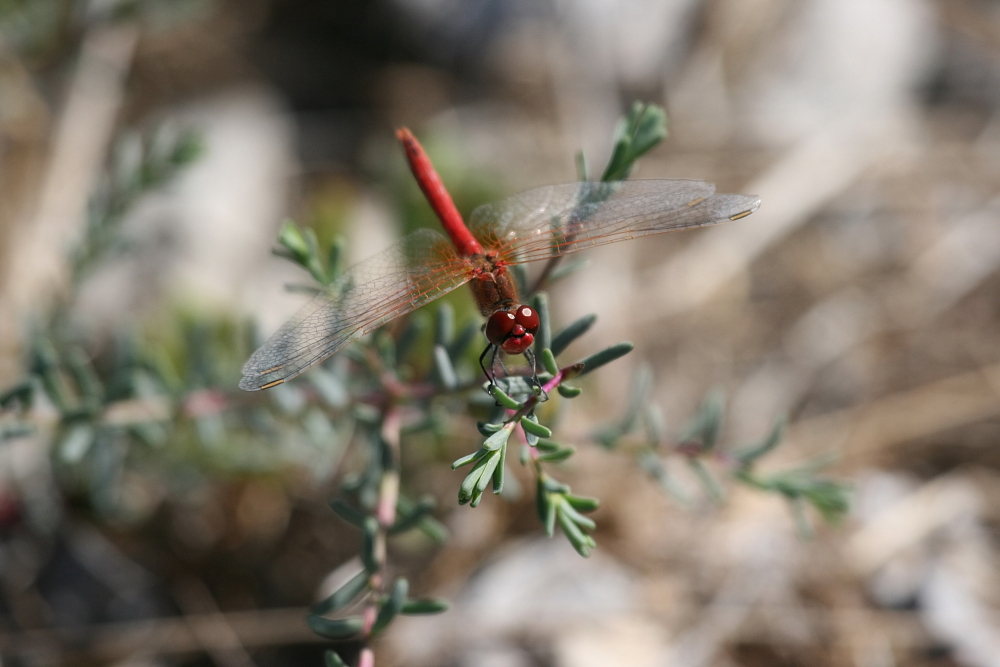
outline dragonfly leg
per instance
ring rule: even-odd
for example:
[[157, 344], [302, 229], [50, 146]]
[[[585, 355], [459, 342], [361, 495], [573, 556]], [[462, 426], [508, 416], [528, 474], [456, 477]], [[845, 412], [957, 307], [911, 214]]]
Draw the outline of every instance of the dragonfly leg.
[[493, 366], [493, 362], [495, 359], [495, 345], [489, 344], [483, 351], [479, 358], [479, 363], [485, 375], [492, 386], [494, 383], [494, 379], [495, 375], [488, 371], [484, 362], [486, 356], [492, 351], [494, 352], [494, 357], [491, 361], [491, 367]]
[[495, 347], [493, 362], [492, 366], [494, 373], [494, 378], [496, 375], [496, 369], [498, 365], [503, 374], [504, 377], [509, 377], [509, 373], [503, 363], [502, 356], [500, 353], [500, 347]]
[[539, 389], [542, 396], [541, 401], [549, 400], [547, 392], [542, 391], [542, 385], [538, 377], [536, 358], [531, 348], [529, 347], [524, 351], [524, 355], [528, 363], [531, 370], [531, 383]]

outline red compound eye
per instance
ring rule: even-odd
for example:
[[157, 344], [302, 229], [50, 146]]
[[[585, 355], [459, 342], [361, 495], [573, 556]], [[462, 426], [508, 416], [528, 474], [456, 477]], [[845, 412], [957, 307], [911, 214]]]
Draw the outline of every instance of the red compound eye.
[[514, 316], [516, 323], [524, 327], [528, 332], [532, 334], [536, 333], [540, 325], [540, 319], [536, 311], [530, 307], [525, 305], [521, 305], [516, 308]]
[[517, 323], [514, 313], [503, 311], [496, 311], [488, 319], [485, 331], [485, 335], [490, 343], [500, 346], [509, 337]]

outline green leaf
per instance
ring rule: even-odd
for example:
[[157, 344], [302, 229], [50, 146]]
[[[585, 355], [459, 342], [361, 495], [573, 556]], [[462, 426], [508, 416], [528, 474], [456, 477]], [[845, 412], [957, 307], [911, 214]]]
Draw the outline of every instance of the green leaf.
[[665, 420], [661, 409], [656, 405], [651, 403], [647, 405], [643, 413], [643, 421], [647, 436], [647, 444], [650, 448], [657, 449], [663, 441], [666, 433]]
[[[547, 297], [543, 291], [533, 296], [532, 305], [539, 317], [539, 326], [535, 336], [534, 347], [536, 354], [544, 356], [545, 351], [550, 347], [551, 341], [551, 335], [550, 322]], [[554, 375], [556, 371], [549, 370]]]
[[60, 443], [59, 450], [60, 458], [67, 463], [77, 463], [83, 458], [91, 447], [95, 439], [96, 434], [94, 429], [89, 423], [80, 423], [71, 427], [62, 439]]
[[567, 447], [551, 452], [543, 453], [538, 456], [536, 460], [543, 462], [558, 462], [563, 461], [571, 457], [576, 452], [575, 448]]
[[507, 448], [506, 445], [501, 448], [500, 453], [499, 461], [493, 475], [493, 492], [498, 495], [502, 492], [504, 481], [505, 465]]
[[580, 528], [560, 506], [557, 515], [557, 519], [560, 526], [574, 548], [582, 557], [590, 557], [591, 542]]
[[407, 615], [421, 615], [442, 613], [449, 609], [449, 602], [439, 599], [408, 599], [401, 608], [399, 613]]
[[496, 433], [504, 428], [503, 424], [495, 424], [487, 422], [477, 422], [477, 430], [484, 436], [489, 436]]
[[357, 509], [340, 499], [332, 499], [329, 504], [332, 510], [343, 520], [359, 528], [363, 528], [365, 519], [365, 515]]
[[621, 423], [621, 430], [623, 434], [631, 432], [634, 428], [648, 400], [648, 395], [652, 385], [652, 373], [648, 364], [642, 363], [637, 371], [634, 378], [627, 411], [625, 416]]
[[15, 439], [32, 435], [36, 432], [34, 426], [29, 423], [13, 423], [0, 426], [0, 442], [10, 439]]
[[655, 452], [647, 450], [639, 454], [636, 459], [639, 466], [657, 482], [663, 490], [669, 494], [680, 504], [686, 506], [691, 504], [691, 500], [683, 488], [669, 474], [663, 462]]
[[589, 170], [586, 157], [582, 149], [576, 153], [575, 159], [575, 163], [577, 174], [577, 179], [582, 182], [589, 181]]
[[355, 616], [343, 619], [328, 619], [310, 613], [307, 617], [307, 623], [313, 632], [323, 637], [335, 640], [347, 639], [358, 635], [364, 627], [363, 617]]
[[279, 243], [291, 253], [291, 258], [298, 263], [304, 266], [308, 263], [309, 255], [309, 246], [299, 227], [291, 219], [286, 219], [283, 223], [278, 238]]
[[520, 401], [526, 400], [535, 394], [535, 385], [526, 378], [521, 376], [511, 376], [503, 378], [496, 378], [495, 383], [507, 396], [518, 402], [518, 409], [520, 406]]
[[371, 631], [372, 636], [379, 634], [382, 630], [386, 628], [400, 611], [406, 601], [408, 593], [408, 582], [405, 578], [399, 577], [394, 583], [393, 588], [387, 601], [382, 605]]
[[541, 438], [548, 438], [552, 436], [551, 430], [525, 415], [521, 418], [520, 422], [522, 427], [526, 432]]
[[559, 369], [555, 357], [550, 348], [543, 348], [540, 357], [544, 367], [548, 372], [554, 376], [558, 373]]
[[9, 408], [13, 403], [17, 402], [26, 408], [30, 407], [33, 396], [34, 383], [30, 378], [4, 391], [0, 396], [0, 408]]
[[505, 425], [501, 430], [493, 434], [486, 439], [482, 445], [483, 449], [490, 451], [495, 451], [500, 449], [505, 446], [513, 429], [513, 424], [511, 423]]
[[580, 512], [587, 513], [594, 511], [599, 508], [599, 501], [597, 498], [584, 496], [580, 496], [569, 494], [565, 494], [565, 500], [576, 510]]
[[458, 378], [446, 348], [442, 345], [436, 344], [434, 348], [433, 354], [435, 370], [438, 378], [442, 386], [449, 391], [455, 389], [458, 385]]
[[546, 439], [542, 439], [537, 442], [535, 446], [539, 451], [546, 452], [552, 452], [557, 451], [563, 447], [559, 443]]
[[327, 265], [326, 272], [328, 280], [328, 284], [333, 282], [342, 272], [343, 268], [342, 263], [344, 255], [345, 241], [343, 237], [338, 235], [332, 242], [327, 255]]
[[324, 661], [325, 667], [348, 667], [348, 666], [337, 653], [331, 650], [327, 650], [324, 655]]
[[[544, 524], [547, 524], [548, 510], [549, 504], [548, 495], [543, 478], [539, 477], [536, 482], [536, 493], [535, 497], [536, 503], [536, 512], [540, 521]], [[528, 447], [522, 447], [522, 452], [527, 452]]]
[[545, 528], [546, 535], [550, 537], [554, 536], [555, 524], [558, 513], [558, 503], [562, 502], [561, 497], [556, 494], [552, 494], [545, 492], [543, 495], [545, 512], [543, 516], [543, 520]]
[[637, 101], [633, 106], [628, 116], [621, 120], [616, 128], [613, 153], [601, 180], [606, 181], [622, 180], [628, 177], [636, 160], [664, 139], [667, 135], [666, 114], [663, 108], [656, 105], [646, 105]]
[[722, 502], [725, 497], [725, 492], [721, 484], [714, 474], [705, 464], [701, 459], [694, 457], [688, 457], [687, 463], [701, 483], [707, 494], [716, 502]]
[[506, 394], [498, 385], [494, 384], [490, 389], [490, 393], [499, 405], [508, 409], [515, 410], [520, 408], [521, 404], [516, 401]]
[[713, 390], [706, 397], [697, 416], [683, 429], [679, 439], [682, 444], [689, 443], [697, 443], [701, 451], [709, 451], [714, 448], [720, 433], [724, 409], [724, 397], [721, 391]]
[[570, 502], [568, 500], [560, 506], [560, 511], [564, 513], [577, 525], [590, 530], [596, 529], [596, 523], [588, 517], [584, 516], [575, 510]]
[[482, 448], [466, 456], [460, 458], [453, 462], [451, 466], [453, 470], [473, 462], [476, 462], [489, 453], [489, 450]]
[[559, 394], [565, 398], [570, 399], [577, 397], [583, 392], [581, 388], [560, 383], [557, 387]]
[[[425, 514], [418, 523], [420, 530], [431, 539], [438, 543], [443, 543], [447, 541], [449, 535], [446, 527], [439, 521], [428, 514]], [[408, 499], [404, 495], [400, 494], [398, 499], [397, 506], [402, 515], [406, 515], [415, 510], [414, 504]], [[429, 501], [433, 503], [433, 499], [428, 497], [421, 500], [418, 505], [423, 506]]]
[[175, 167], [183, 167], [193, 162], [203, 154], [204, 150], [204, 144], [201, 135], [195, 131], [185, 131], [178, 138], [172, 149], [170, 160]]
[[635, 345], [630, 342], [622, 342], [607, 348], [587, 357], [579, 363], [583, 365], [583, 369], [581, 375], [586, 374], [631, 352]]
[[501, 452], [493, 452], [487, 458], [480, 477], [475, 486], [472, 501], [473, 508], [478, 505], [483, 493], [492, 480], [495, 471], [501, 458]]
[[445, 348], [453, 342], [454, 334], [454, 311], [451, 305], [446, 302], [441, 302], [436, 311], [435, 334], [435, 344]]
[[363, 531], [363, 538], [360, 556], [365, 567], [368, 572], [375, 572], [379, 570], [380, 564], [376, 551], [378, 527], [378, 523], [374, 517], [369, 516], [364, 518]]
[[323, 615], [337, 611], [348, 605], [366, 589], [371, 575], [368, 571], [363, 570], [347, 582], [339, 589], [331, 595], [311, 608], [311, 613], [317, 615]]
[[557, 333], [553, 338], [550, 348], [553, 354], [558, 357], [570, 344], [589, 330], [597, 319], [597, 315], [591, 314], [580, 318], [569, 325]]
[[743, 465], [748, 465], [771, 451], [781, 442], [787, 422], [784, 418], [777, 420], [770, 434], [761, 442], [741, 450], [737, 450], [734, 454], [735, 458], [740, 461]]
[[389, 534], [397, 534], [402, 533], [417, 527], [425, 517], [429, 516], [434, 510], [436, 506], [434, 499], [428, 496], [423, 498], [408, 512], [404, 511], [397, 512], [400, 515], [388, 531]]
[[804, 494], [805, 499], [820, 513], [827, 522], [835, 524], [841, 520], [850, 509], [850, 496], [849, 489], [845, 486], [833, 481], [820, 479], [815, 481], [814, 485]]
[[467, 475], [460, 486], [459, 495], [459, 503], [464, 504], [468, 503], [476, 497], [475, 490], [483, 474], [484, 469], [492, 457], [490, 452], [486, 452], [486, 455], [479, 459], [472, 469]]

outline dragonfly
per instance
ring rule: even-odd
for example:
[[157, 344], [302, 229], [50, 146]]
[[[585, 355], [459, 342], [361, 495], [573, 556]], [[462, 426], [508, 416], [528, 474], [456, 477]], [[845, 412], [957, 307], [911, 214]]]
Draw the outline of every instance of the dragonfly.
[[757, 210], [761, 202], [758, 196], [716, 193], [713, 184], [696, 180], [645, 180], [571, 183], [533, 189], [475, 209], [466, 225], [425, 152], [408, 128], [396, 131], [414, 175], [447, 235], [425, 228], [407, 235], [382, 252], [347, 269], [278, 330], [246, 362], [239, 388], [249, 391], [266, 389], [286, 382], [339, 351], [354, 340], [469, 283], [481, 314], [486, 318], [483, 332], [489, 344], [479, 360], [489, 380], [494, 378], [482, 362], [489, 353], [529, 354], [540, 324], [538, 313], [520, 300], [509, 266], [556, 258], [590, 248], [651, 235], [706, 226], [742, 219]]

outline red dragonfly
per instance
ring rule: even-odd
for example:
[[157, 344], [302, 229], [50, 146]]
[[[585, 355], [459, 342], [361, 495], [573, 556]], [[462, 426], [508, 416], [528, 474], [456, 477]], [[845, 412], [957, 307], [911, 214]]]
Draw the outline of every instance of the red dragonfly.
[[332, 355], [353, 340], [470, 282], [481, 313], [487, 318], [484, 333], [494, 354], [498, 348], [509, 354], [528, 353], [540, 321], [533, 308], [521, 303], [507, 266], [543, 260], [610, 243], [743, 218], [758, 209], [761, 200], [755, 196], [715, 193], [714, 185], [696, 180], [644, 180], [620, 182], [586, 182], [537, 188], [475, 209], [467, 228], [425, 152], [410, 131], [404, 128], [396, 131], [416, 179], [443, 226], [448, 238], [428, 228], [411, 233], [384, 251], [347, 269], [326, 291], [311, 300], [256, 351], [244, 365], [240, 388], [249, 391], [269, 388], [289, 380]]

